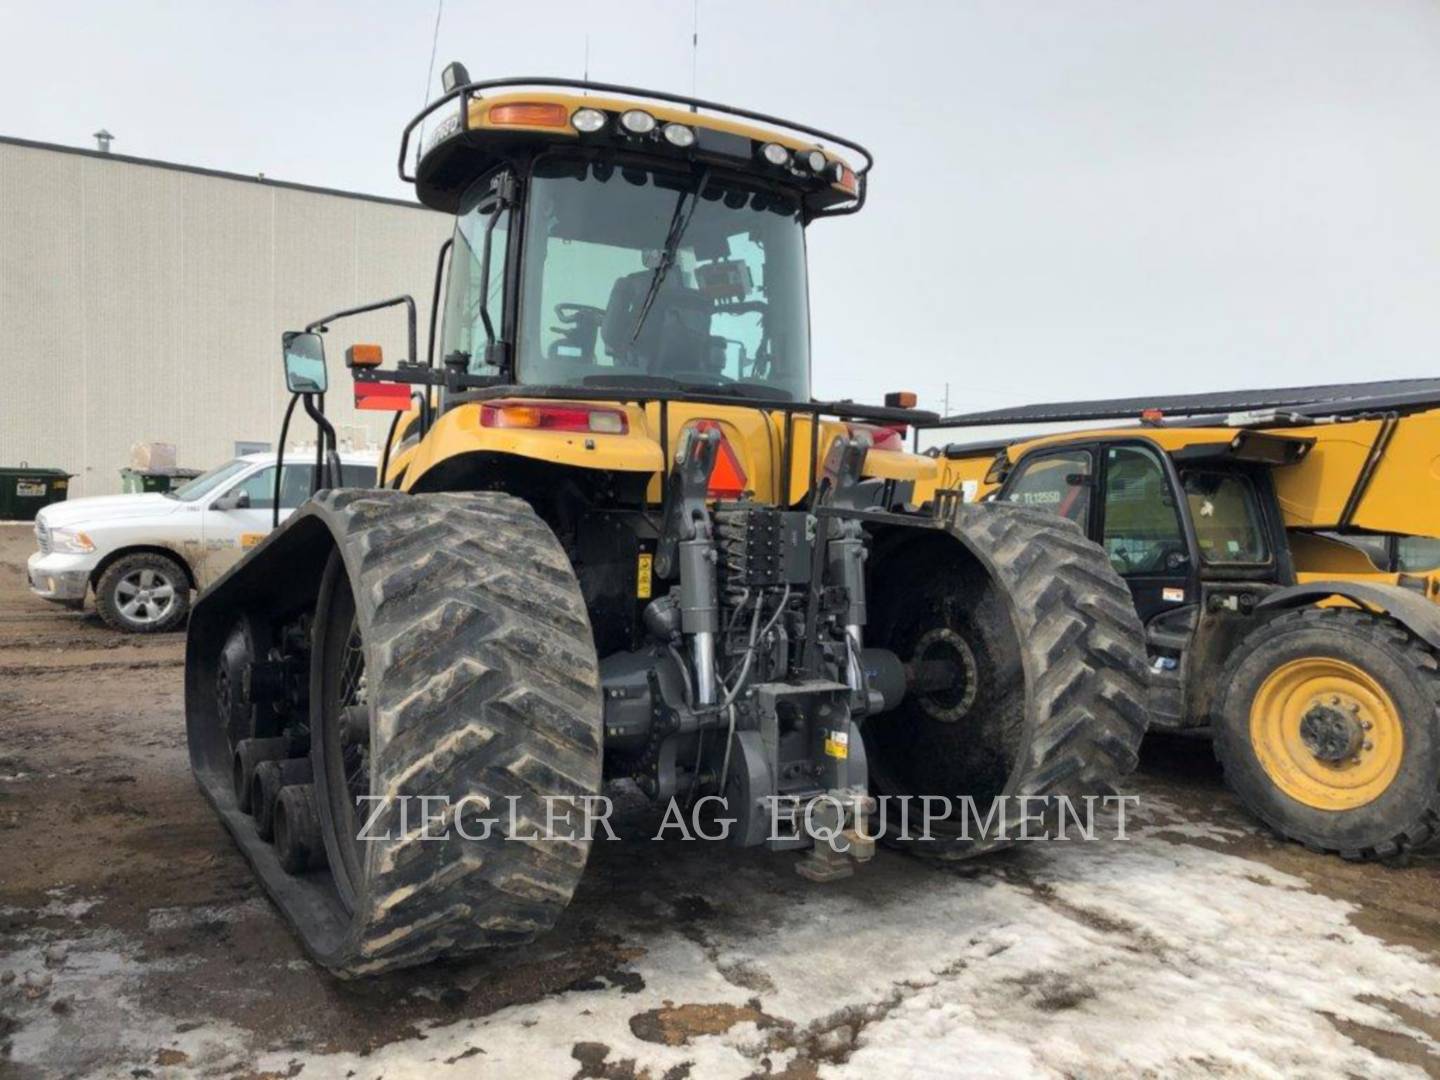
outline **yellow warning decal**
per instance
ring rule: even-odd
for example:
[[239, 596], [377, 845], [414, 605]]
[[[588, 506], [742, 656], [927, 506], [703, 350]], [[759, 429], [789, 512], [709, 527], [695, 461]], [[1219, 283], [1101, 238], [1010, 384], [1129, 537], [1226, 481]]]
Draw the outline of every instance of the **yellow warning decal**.
[[824, 746], [825, 755], [840, 759], [848, 759], [848, 732], [834, 731], [827, 731]]
[[256, 546], [265, 538], [266, 533], [242, 533], [240, 537], [240, 546], [243, 548], [248, 548]]
[[652, 577], [653, 557], [652, 553], [642, 552], [638, 555], [637, 566], [636, 593], [637, 599], [649, 599], [652, 595]]

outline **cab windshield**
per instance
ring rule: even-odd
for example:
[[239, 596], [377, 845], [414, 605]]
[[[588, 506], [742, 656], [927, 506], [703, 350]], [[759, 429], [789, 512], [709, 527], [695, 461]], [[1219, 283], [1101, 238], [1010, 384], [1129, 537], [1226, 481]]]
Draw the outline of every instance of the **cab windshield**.
[[785, 195], [741, 189], [707, 176], [693, 175], [628, 169], [570, 159], [550, 158], [537, 163], [529, 193], [516, 350], [518, 381], [526, 384], [670, 388], [762, 398], [809, 400], [809, 339], [803, 225], [798, 202]]

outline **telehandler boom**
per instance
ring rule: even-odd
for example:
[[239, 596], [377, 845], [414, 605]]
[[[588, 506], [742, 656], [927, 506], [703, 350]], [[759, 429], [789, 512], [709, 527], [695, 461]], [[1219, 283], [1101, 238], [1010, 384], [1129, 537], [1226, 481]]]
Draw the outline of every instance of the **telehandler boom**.
[[[939, 814], [927, 838], [878, 819], [885, 799], [968, 796], [980, 806], [1024, 795], [1033, 815], [1059, 813], [1060, 798], [1105, 794], [1132, 768], [1145, 724], [1143, 639], [1123, 583], [1098, 547], [1056, 516], [1008, 506], [917, 507], [915, 485], [934, 482], [936, 461], [904, 451], [903, 429], [936, 417], [904, 407], [815, 402], [811, 394], [804, 229], [863, 207], [870, 160], [862, 146], [815, 129], [678, 95], [551, 79], [473, 81], [451, 64], [445, 94], [406, 128], [399, 165], [425, 205], [456, 215], [455, 234], [440, 253], [427, 357], [418, 356], [415, 301], [405, 296], [320, 318], [283, 339], [287, 385], [321, 427], [328, 376], [322, 334], [349, 314], [403, 306], [409, 318], [409, 355], [388, 368], [378, 347], [356, 344], [346, 353], [358, 400], [398, 408], [380, 490], [322, 490], [197, 601], [187, 641], [186, 710], [192, 765], [201, 787], [310, 953], [340, 975], [357, 975], [531, 939], [551, 926], [570, 900], [596, 833], [582, 821], [607, 780], [626, 780], [669, 809], [717, 808], [731, 844], [796, 849], [805, 875], [827, 881], [873, 853], [873, 836], [938, 857], [962, 858], [1012, 842], [1018, 822], [976, 834], [961, 813]], [[431, 134], [410, 176], [409, 138], [426, 117]]]

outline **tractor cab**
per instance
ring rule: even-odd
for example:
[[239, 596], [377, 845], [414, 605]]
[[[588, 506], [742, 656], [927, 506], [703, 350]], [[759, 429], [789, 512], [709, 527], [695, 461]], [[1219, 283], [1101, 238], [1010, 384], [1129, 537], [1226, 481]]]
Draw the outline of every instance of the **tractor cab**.
[[[815, 497], [835, 438], [862, 437], [869, 447], [863, 471], [882, 509], [907, 505], [916, 482], [934, 479], [934, 461], [905, 451], [903, 436], [924, 415], [912, 411], [913, 395], [895, 395], [883, 409], [844, 402], [819, 408], [812, 396], [805, 228], [818, 218], [850, 214], [862, 208], [871, 158], [858, 143], [771, 116], [653, 91], [550, 79], [473, 81], [451, 66], [447, 93], [410, 124], [401, 143], [401, 170], [425, 205], [455, 214], [455, 231], [438, 260], [428, 353], [391, 366], [351, 364], [359, 405], [409, 409], [389, 441], [384, 484], [409, 491], [488, 486], [497, 452], [534, 459], [533, 486], [554, 492], [571, 479], [588, 490], [602, 466], [628, 499], [662, 502], [664, 467], [687, 430], [700, 423], [719, 431], [723, 479], [713, 492], [792, 506]], [[596, 438], [556, 441], [556, 431]]]

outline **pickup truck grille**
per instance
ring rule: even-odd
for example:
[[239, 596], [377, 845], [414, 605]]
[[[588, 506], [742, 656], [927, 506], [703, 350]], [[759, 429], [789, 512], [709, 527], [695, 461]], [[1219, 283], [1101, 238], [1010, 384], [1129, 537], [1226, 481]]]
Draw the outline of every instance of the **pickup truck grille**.
[[51, 553], [51, 541], [50, 532], [47, 526], [41, 521], [37, 521], [35, 527], [35, 532], [38, 548], [42, 555], [47, 555]]

